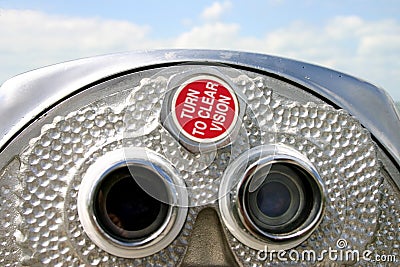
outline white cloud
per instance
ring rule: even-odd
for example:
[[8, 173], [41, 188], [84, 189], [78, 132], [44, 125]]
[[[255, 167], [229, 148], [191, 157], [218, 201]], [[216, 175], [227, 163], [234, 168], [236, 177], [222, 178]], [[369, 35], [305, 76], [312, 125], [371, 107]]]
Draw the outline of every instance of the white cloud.
[[400, 100], [400, 91], [397, 87], [400, 83], [400, 23], [395, 20], [386, 20], [368, 21], [356, 16], [347, 16], [328, 19], [325, 24], [315, 25], [302, 22], [294, 22], [288, 26], [266, 33], [262, 36], [244, 36], [240, 25], [215, 22], [197, 26], [177, 37], [173, 43], [173, 46], [189, 48], [208, 48], [241, 50], [271, 54], [302, 60], [340, 70], [369, 81], [388, 90], [396, 100]]
[[228, 11], [232, 6], [231, 2], [230, 1], [227, 1], [223, 2], [215, 2], [210, 6], [204, 9], [204, 10], [201, 15], [202, 18], [206, 20], [216, 20], [220, 19], [220, 18], [224, 12]]
[[[3, 10], [0, 16], [0, 63], [0, 82], [17, 73], [37, 67], [85, 56], [139, 49], [170, 48], [203, 48], [240, 50], [278, 55], [307, 61], [341, 70], [366, 79], [387, 89], [396, 99], [400, 101], [400, 91], [397, 87], [400, 83], [400, 23], [395, 20], [387, 20], [367, 21], [355, 16], [339, 17], [328, 19], [325, 24], [311, 25], [300, 21], [258, 36], [245, 36], [239, 24], [218, 22], [210, 20], [201, 25], [194, 25], [188, 30], [168, 39], [158, 40], [150, 37], [150, 27], [145, 25], [137, 25], [127, 21], [105, 20], [98, 18], [77, 18], [54, 16], [34, 11]], [[214, 19], [221, 15], [221, 11], [215, 12]]]
[[[1, 38], [0, 47], [0, 60], [3, 66], [12, 66], [29, 69], [74, 58], [88, 56], [105, 53], [144, 48], [150, 47], [150, 41], [147, 35], [151, 29], [147, 26], [136, 25], [126, 21], [108, 20], [104, 20], [97, 18], [75, 18], [49, 15], [41, 12], [26, 10], [2, 10], [0, 17], [0, 34]], [[12, 75], [13, 69], [1, 69], [1, 75]]]
[[175, 47], [186, 48], [200, 48], [227, 49], [233, 44], [229, 41], [236, 39], [239, 35], [239, 31], [240, 27], [236, 24], [225, 24], [216, 22], [194, 27], [189, 31], [184, 33], [179, 36], [172, 42]]

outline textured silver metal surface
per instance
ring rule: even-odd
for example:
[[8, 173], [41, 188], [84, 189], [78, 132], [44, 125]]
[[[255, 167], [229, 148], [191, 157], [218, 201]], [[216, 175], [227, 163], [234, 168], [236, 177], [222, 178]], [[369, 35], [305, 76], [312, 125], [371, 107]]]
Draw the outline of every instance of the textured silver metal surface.
[[[267, 144], [282, 144], [292, 147], [310, 160], [319, 172], [327, 193], [326, 209], [322, 222], [313, 234], [295, 249], [301, 250], [310, 249], [320, 251], [328, 246], [335, 247], [339, 238], [347, 240], [349, 248], [362, 250], [367, 248], [389, 253], [398, 253], [399, 225], [399, 191], [391, 183], [389, 175], [383, 172], [376, 146], [369, 133], [357, 119], [344, 110], [335, 108], [319, 101], [305, 101], [307, 94], [301, 99], [291, 99], [289, 95], [279, 95], [280, 86], [300, 93], [294, 86], [273, 78], [245, 71], [232, 70], [228, 67], [219, 67], [220, 71], [227, 75], [245, 97], [247, 108], [236, 139], [230, 146], [199, 154], [190, 153], [165, 129], [160, 125], [159, 118], [167, 81], [171, 78], [161, 69], [162, 75], [142, 73], [139, 81], [124, 77], [116, 84], [109, 84], [111, 95], [104, 94], [103, 98], [85, 105], [68, 107], [63, 114], [49, 112], [46, 125], [36, 122], [41, 134], [30, 140], [16, 139], [15, 143], [25, 142], [23, 151], [2, 168], [0, 183], [1, 196], [0, 219], [1, 223], [0, 234], [2, 242], [6, 248], [0, 250], [0, 264], [6, 266], [24, 265], [75, 266], [93, 265], [106, 266], [176, 266], [182, 261], [189, 246], [197, 214], [206, 206], [218, 210], [218, 195], [221, 177], [232, 161], [248, 149]], [[171, 244], [157, 253], [143, 258], [127, 259], [109, 254], [94, 244], [85, 232], [79, 219], [77, 208], [77, 198], [81, 181], [91, 164], [108, 152], [128, 147], [143, 147], [151, 150], [167, 159], [186, 183], [189, 199], [188, 215], [180, 233]], [[275, 259], [271, 262], [260, 261], [257, 257], [257, 251], [242, 244], [224, 227], [229, 247], [238, 263], [244, 266], [258, 266], [282, 263]], [[110, 87], [122, 87], [120, 94]], [[319, 264], [325, 265], [333, 263], [327, 260]]]
[[218, 64], [227, 64], [256, 71], [273, 74], [303, 86], [316, 95], [326, 99], [337, 106], [347, 111], [354, 116], [368, 129], [400, 166], [400, 136], [399, 115], [393, 101], [384, 90], [366, 82], [345, 74], [313, 65], [288, 59], [266, 55], [231, 51], [193, 50], [161, 50], [157, 51], [122, 53], [89, 58], [63, 63], [29, 72], [10, 79], [1, 86], [0, 95], [1, 102], [0, 109], [0, 114], [8, 114], [0, 118], [0, 144], [1, 150], [19, 132], [21, 128], [25, 127], [46, 109], [50, 108], [60, 100], [80, 90], [88, 85], [108, 77], [128, 71], [133, 71], [143, 68], [147, 69], [165, 64], [175, 64], [191, 62]]

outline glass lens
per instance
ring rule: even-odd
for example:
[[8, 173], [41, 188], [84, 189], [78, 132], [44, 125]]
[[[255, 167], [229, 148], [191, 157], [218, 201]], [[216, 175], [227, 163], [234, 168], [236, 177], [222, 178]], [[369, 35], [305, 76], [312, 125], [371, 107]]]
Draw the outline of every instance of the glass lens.
[[[94, 209], [99, 224], [107, 233], [120, 240], [136, 240], [144, 238], [148, 236], [161, 227], [167, 216], [169, 205], [166, 204], [154, 198], [147, 193], [136, 183], [135, 179], [160, 179], [155, 173], [152, 177], [137, 177], [133, 178], [130, 173], [128, 167], [124, 167], [115, 170], [107, 175], [101, 183], [98, 191]], [[164, 186], [161, 182], [158, 186], [162, 187]]]
[[[250, 177], [248, 182], [245, 186], [244, 193], [244, 204], [250, 220], [255, 226], [263, 231], [274, 234], [284, 234], [292, 232], [304, 222], [310, 214], [314, 201], [314, 194], [313, 189], [310, 183], [310, 179], [305, 172], [295, 165], [286, 163], [273, 163], [275, 164], [265, 166], [259, 169]], [[250, 190], [251, 183], [260, 185]]]
[[257, 194], [257, 205], [262, 213], [269, 217], [277, 217], [281, 216], [286, 213], [289, 208], [291, 201], [292, 201], [290, 192], [286, 185], [280, 182], [272, 181], [274, 182], [269, 182], [262, 185]]

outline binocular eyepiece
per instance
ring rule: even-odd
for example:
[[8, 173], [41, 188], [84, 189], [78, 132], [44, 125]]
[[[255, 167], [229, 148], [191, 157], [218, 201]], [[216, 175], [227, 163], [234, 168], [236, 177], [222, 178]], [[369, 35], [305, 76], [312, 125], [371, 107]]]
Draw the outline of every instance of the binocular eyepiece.
[[[154, 198], [143, 190], [135, 180], [130, 172], [129, 167], [123, 166], [107, 174], [103, 179], [94, 193], [93, 214], [97, 219], [99, 226], [108, 234], [119, 241], [128, 243], [142, 240], [149, 236], [153, 233], [160, 229], [167, 218], [170, 206]], [[142, 176], [137, 179], [149, 179], [154, 180], [159, 179], [156, 174], [139, 166], [131, 166], [135, 174]], [[161, 182], [158, 190], [165, 190]], [[167, 191], [162, 193], [166, 195]]]
[[266, 244], [273, 249], [285, 249], [294, 247], [304, 241], [316, 228], [323, 217], [326, 195], [322, 180], [317, 170], [309, 160], [303, 155], [288, 147], [280, 145], [268, 145], [255, 148], [248, 151], [235, 160], [224, 175], [221, 182], [219, 207], [224, 221], [231, 229], [233, 235], [248, 246], [262, 250]]
[[[130, 266], [250, 266], [308, 264], [321, 266], [336, 265], [370, 265], [374, 255], [398, 255], [400, 208], [400, 120], [392, 100], [379, 88], [342, 73], [305, 63], [271, 56], [228, 51], [169, 50], [109, 55], [64, 63], [23, 74], [8, 81], [1, 86], [0, 109], [0, 210], [0, 265], [9, 266], [67, 265]], [[342, 253], [335, 259], [325, 251]], [[304, 259], [292, 258], [304, 254]], [[260, 253], [269, 254], [259, 258]]]

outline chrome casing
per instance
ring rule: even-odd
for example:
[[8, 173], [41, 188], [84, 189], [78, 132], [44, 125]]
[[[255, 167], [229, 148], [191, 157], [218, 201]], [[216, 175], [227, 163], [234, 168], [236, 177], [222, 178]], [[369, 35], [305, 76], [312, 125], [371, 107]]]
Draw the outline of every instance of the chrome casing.
[[[78, 60], [47, 67], [16, 76], [1, 86], [0, 163], [0, 240], [4, 245], [0, 252], [0, 263], [5, 266], [26, 265], [107, 265], [200, 266], [264, 266], [268, 264], [260, 255], [265, 247], [280, 249], [313, 250], [318, 254], [328, 247], [374, 251], [381, 255], [398, 255], [400, 167], [400, 119], [393, 102], [383, 89], [345, 74], [310, 64], [265, 55], [226, 51], [184, 50], [166, 50], [116, 54]], [[258, 162], [263, 166], [266, 160], [279, 160], [280, 154], [306, 167], [321, 178], [322, 196], [321, 214], [299, 240], [284, 243], [268, 242], [256, 233], [245, 239], [236, 237], [242, 231], [251, 232], [252, 228], [241, 224], [241, 217], [226, 221], [225, 214], [239, 197], [236, 184], [228, 185], [235, 159], [241, 159], [251, 152], [272, 146], [274, 152], [284, 145], [297, 153], [267, 153]], [[93, 189], [106, 171], [129, 159], [141, 164], [148, 148], [159, 160], [151, 161], [168, 177], [176, 177], [176, 204], [181, 213], [168, 218], [178, 223], [144, 245], [138, 243], [136, 248], [110, 241], [94, 221], [91, 202]], [[168, 99], [168, 84], [181, 74], [184, 81], [191, 74], [211, 74], [218, 70], [218, 78], [227, 77], [243, 104], [239, 105], [243, 116], [230, 144], [222, 140], [216, 150], [192, 151], [193, 144], [183, 144], [178, 133], [174, 133], [163, 119], [163, 108]], [[317, 265], [340, 264], [354, 264], [354, 259], [338, 261], [325, 259]], [[238, 179], [246, 178], [246, 167], [235, 173]], [[267, 259], [273, 264], [284, 263], [276, 259]], [[131, 148], [136, 151], [130, 156], [125, 153]], [[161, 241], [165, 232], [168, 242]], [[137, 155], [136, 148], [143, 151]]]
[[5, 82], [0, 88], [0, 114], [4, 114], [0, 117], [0, 151], [4, 150], [7, 145], [21, 130], [43, 114], [52, 107], [82, 90], [96, 84], [122, 74], [155, 67], [188, 63], [226, 64], [237, 68], [275, 75], [303, 87], [334, 106], [344, 109], [359, 120], [363, 126], [369, 130], [380, 145], [396, 163], [398, 168], [400, 164], [400, 116], [393, 101], [386, 91], [367, 82], [345, 74], [322, 67], [298, 61], [273, 56], [242, 52], [203, 50], [161, 50], [157, 51], [149, 51], [121, 53], [88, 58], [66, 62], [42, 68], [16, 76]]

